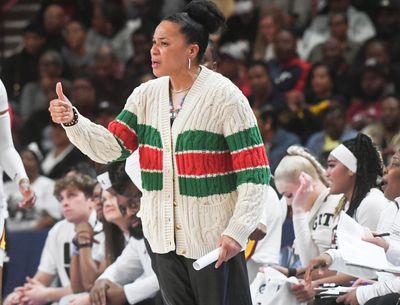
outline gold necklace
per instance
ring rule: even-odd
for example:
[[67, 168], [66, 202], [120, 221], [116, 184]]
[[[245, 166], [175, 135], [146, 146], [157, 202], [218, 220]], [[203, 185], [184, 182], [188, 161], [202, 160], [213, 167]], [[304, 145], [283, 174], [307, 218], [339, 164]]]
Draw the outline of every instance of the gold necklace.
[[191, 88], [192, 85], [190, 85], [190, 86], [184, 89], [178, 90], [173, 90], [171, 87], [171, 93], [175, 94], [180, 93], [187, 91]]

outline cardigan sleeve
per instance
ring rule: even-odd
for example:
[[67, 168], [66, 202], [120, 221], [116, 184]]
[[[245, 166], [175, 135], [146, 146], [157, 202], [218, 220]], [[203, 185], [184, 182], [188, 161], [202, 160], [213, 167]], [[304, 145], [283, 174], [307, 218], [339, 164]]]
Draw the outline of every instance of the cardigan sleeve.
[[293, 215], [293, 223], [296, 241], [296, 251], [299, 255], [302, 266], [306, 266], [310, 263], [311, 259], [319, 255], [319, 250], [312, 238], [311, 231], [309, 225], [309, 213], [301, 213], [303, 214]]
[[137, 128], [137, 115], [138, 105], [142, 96], [140, 87], [137, 87], [129, 98], [123, 110], [109, 125], [107, 129], [100, 125], [94, 123], [78, 113], [78, 123], [69, 127], [64, 126], [68, 137], [72, 143], [93, 160], [99, 163], [108, 163], [114, 161], [124, 160], [137, 149], [138, 145]]
[[261, 218], [263, 207], [263, 200], [270, 177], [270, 173], [268, 161], [263, 142], [252, 111], [245, 97], [238, 90], [234, 90], [227, 98], [229, 102], [225, 108], [224, 127], [224, 136], [227, 142], [231, 157], [232, 169], [236, 176], [236, 184], [238, 196], [233, 215], [223, 235], [227, 235], [233, 238], [244, 248], [249, 235], [255, 228]]

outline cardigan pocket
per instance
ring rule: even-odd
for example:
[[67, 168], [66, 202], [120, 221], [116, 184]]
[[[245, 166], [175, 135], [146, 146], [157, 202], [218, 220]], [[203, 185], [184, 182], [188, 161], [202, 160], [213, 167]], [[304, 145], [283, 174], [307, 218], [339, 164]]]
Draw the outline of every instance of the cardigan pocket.
[[208, 203], [199, 205], [199, 211], [200, 229], [203, 241], [206, 244], [215, 247], [216, 243], [220, 238], [222, 233], [226, 228], [233, 214], [234, 206], [234, 202], [231, 200], [226, 200], [216, 203]]

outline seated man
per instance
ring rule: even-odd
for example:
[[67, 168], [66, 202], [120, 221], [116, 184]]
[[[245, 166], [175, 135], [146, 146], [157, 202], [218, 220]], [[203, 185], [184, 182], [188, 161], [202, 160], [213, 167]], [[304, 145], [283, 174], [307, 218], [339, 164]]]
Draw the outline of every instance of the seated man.
[[[6, 299], [4, 305], [18, 304], [22, 303], [39, 305], [57, 301], [64, 296], [71, 293], [70, 281], [69, 277], [71, 242], [75, 234], [74, 227], [79, 223], [88, 221], [94, 226], [96, 219], [92, 203], [92, 194], [96, 181], [88, 176], [79, 174], [64, 177], [55, 183], [55, 195], [61, 203], [62, 211], [65, 219], [60, 221], [50, 230], [43, 249], [39, 266], [37, 271], [33, 278], [28, 278], [24, 286], [18, 287]], [[60, 279], [61, 287], [49, 287], [56, 277]], [[93, 252], [99, 253], [102, 246], [101, 242], [95, 246], [98, 249]]]
[[[108, 267], [100, 277], [96, 280], [92, 289], [90, 295], [76, 296], [76, 298], [67, 298], [75, 304], [98, 305], [108, 304], [119, 305], [127, 304], [144, 305], [162, 304], [159, 296], [155, 296], [159, 290], [159, 285], [155, 274], [151, 266], [151, 259], [147, 252], [144, 241], [140, 218], [137, 217], [140, 205], [141, 192], [137, 186], [131, 182], [124, 169], [124, 163], [119, 162], [111, 164], [108, 170], [112, 186], [108, 191], [115, 193], [122, 213], [128, 215], [130, 220], [129, 229], [131, 237], [126, 247], [114, 263]], [[62, 304], [67, 304], [63, 299]], [[138, 185], [142, 184], [135, 181]]]

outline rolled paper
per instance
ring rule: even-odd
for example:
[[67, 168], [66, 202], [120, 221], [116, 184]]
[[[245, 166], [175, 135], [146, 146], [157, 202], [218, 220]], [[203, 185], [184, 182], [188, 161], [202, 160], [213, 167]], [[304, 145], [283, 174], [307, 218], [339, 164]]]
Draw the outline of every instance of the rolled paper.
[[198, 271], [212, 263], [216, 261], [219, 257], [220, 252], [221, 248], [218, 248], [214, 250], [196, 260], [193, 264], [193, 268], [197, 271]]

